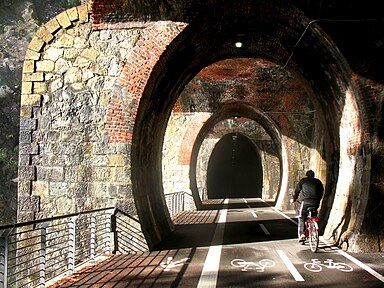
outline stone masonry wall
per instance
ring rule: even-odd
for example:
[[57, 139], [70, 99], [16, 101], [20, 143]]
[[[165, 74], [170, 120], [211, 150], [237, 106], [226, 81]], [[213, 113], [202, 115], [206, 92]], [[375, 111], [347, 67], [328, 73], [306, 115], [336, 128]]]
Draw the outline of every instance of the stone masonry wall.
[[[96, 29], [92, 25], [87, 4], [63, 12], [42, 26], [30, 43], [24, 62], [21, 107], [20, 154], [19, 161], [19, 207], [18, 222], [55, 215], [89, 210], [99, 208], [117, 206], [132, 215], [136, 214], [131, 184], [130, 149], [133, 125], [140, 96], [149, 74], [167, 43], [181, 30], [177, 24], [158, 23], [134, 25], [128, 29]], [[161, 42], [153, 34], [163, 38]], [[156, 49], [157, 54], [152, 53]]]
[[190, 182], [189, 173], [191, 153], [197, 135], [204, 123], [209, 117], [210, 113], [183, 113], [173, 112], [169, 120], [164, 140], [163, 153], [163, 183], [164, 193], [167, 194], [180, 191], [190, 192]]
[[[210, 156], [215, 145], [223, 136], [229, 133], [237, 132], [247, 136], [257, 147], [261, 156], [263, 168], [263, 199], [275, 200], [277, 195], [280, 181], [280, 173], [279, 162], [276, 151], [274, 151], [272, 141], [270, 137], [260, 125], [251, 120], [238, 122], [229, 119], [219, 123], [210, 131], [200, 147], [196, 172], [197, 181], [200, 198], [203, 200], [207, 198], [207, 169]], [[163, 151], [163, 182], [164, 192], [167, 194], [179, 191], [190, 191], [189, 166], [192, 148], [198, 134], [204, 123], [211, 115], [210, 113], [185, 113], [173, 112], [169, 120], [165, 137]]]

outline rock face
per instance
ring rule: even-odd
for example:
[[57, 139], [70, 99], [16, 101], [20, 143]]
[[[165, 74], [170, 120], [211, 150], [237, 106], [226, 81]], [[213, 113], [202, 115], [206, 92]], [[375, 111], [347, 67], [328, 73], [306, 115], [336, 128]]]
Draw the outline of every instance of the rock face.
[[12, 223], [16, 221], [17, 200], [17, 187], [16, 183], [18, 158], [19, 123], [22, 71], [24, 57], [30, 41], [41, 23], [45, 22], [55, 15], [71, 6], [80, 4], [80, 0], [64, 0], [60, 1], [50, 0], [40, 0], [36, 1], [24, 0], [17, 0], [13, 1], [4, 1], [0, 10], [0, 119], [0, 182], [2, 188], [0, 192], [0, 225]]

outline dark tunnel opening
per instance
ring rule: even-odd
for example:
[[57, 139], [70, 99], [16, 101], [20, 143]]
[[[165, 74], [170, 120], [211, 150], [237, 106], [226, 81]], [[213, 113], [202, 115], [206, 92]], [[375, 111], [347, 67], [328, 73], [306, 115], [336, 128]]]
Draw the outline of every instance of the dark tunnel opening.
[[207, 182], [208, 199], [239, 198], [245, 198], [262, 197], [262, 185], [263, 181], [262, 166], [259, 154], [254, 144], [248, 138], [241, 134], [237, 133], [230, 133], [221, 138], [219, 142], [216, 144], [208, 163]]

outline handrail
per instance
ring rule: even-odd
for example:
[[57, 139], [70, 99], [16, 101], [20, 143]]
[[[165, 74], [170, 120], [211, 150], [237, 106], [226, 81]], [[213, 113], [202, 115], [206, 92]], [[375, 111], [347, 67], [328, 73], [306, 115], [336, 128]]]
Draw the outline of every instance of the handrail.
[[104, 211], [110, 210], [113, 209], [117, 209], [114, 207], [109, 207], [107, 208], [103, 208], [85, 211], [83, 212], [74, 213], [63, 215], [54, 216], [46, 218], [39, 219], [23, 222], [19, 222], [12, 224], [2, 225], [0, 226], [0, 230], [4, 230], [8, 229], [17, 228], [25, 226], [43, 223], [49, 221], [58, 220], [67, 218], [75, 216], [78, 216], [86, 214]]
[[[138, 219], [116, 207], [108, 207], [97, 209], [50, 217], [0, 226], [0, 287], [35, 287], [42, 287], [48, 282], [53, 283], [60, 275], [73, 273], [74, 269], [86, 262], [99, 256], [120, 253], [143, 252], [148, 251], [147, 243]], [[192, 198], [187, 192], [182, 191], [165, 195], [167, 204], [171, 217], [187, 208]]]
[[115, 216], [118, 214], [116, 213], [120, 213], [125, 216], [138, 223], [140, 223], [140, 221], [134, 217], [125, 212], [118, 208], [115, 208], [115, 211], [113, 215]]

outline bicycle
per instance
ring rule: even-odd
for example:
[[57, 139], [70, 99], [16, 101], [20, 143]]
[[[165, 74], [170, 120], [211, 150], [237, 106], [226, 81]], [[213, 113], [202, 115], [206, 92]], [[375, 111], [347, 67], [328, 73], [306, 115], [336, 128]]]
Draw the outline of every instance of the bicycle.
[[[305, 227], [305, 235], [306, 239], [308, 239], [311, 251], [316, 254], [318, 248], [319, 242], [318, 223], [320, 219], [317, 216], [317, 211], [316, 207], [308, 207], [307, 210], [307, 216], [304, 223]], [[303, 243], [301, 244], [305, 245], [305, 240], [300, 242]], [[300, 205], [302, 203], [298, 201], [297, 201]]]
[[[318, 248], [319, 242], [318, 225], [319, 219], [317, 216], [317, 209], [314, 207], [308, 207], [307, 211], [308, 213], [307, 217], [305, 221], [305, 226], [306, 230], [305, 231], [305, 235], [306, 237], [309, 241], [310, 248], [313, 253], [316, 253]], [[305, 244], [304, 242], [303, 240], [303, 244]]]

